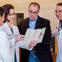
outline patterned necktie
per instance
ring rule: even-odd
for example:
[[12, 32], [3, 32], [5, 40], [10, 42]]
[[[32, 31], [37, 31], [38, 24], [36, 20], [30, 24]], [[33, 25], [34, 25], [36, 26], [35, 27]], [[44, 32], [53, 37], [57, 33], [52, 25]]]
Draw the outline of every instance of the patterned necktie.
[[[14, 62], [17, 62], [16, 55], [16, 49], [14, 52]], [[12, 27], [11, 30], [12, 34], [14, 34], [13, 31]]]

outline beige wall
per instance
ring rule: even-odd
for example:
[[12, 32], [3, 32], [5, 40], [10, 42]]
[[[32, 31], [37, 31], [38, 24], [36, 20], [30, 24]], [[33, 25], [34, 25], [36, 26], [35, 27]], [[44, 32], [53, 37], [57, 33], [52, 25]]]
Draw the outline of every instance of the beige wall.
[[0, 6], [1, 6], [8, 3], [13, 4], [15, 8], [15, 12], [20, 13], [18, 12], [24, 13], [24, 17], [25, 19], [28, 15], [28, 11], [27, 13], [29, 3], [35, 1], [39, 3], [41, 7], [39, 15], [42, 17], [49, 19], [51, 22], [51, 27], [53, 32], [55, 30], [58, 23], [58, 22], [55, 16], [55, 7], [57, 2], [61, 2], [62, 0], [58, 1], [60, 0], [0, 0]]
[[[49, 19], [51, 22], [51, 27], [52, 31], [55, 31], [57, 24], [58, 26], [58, 21], [55, 16], [55, 9], [56, 3], [61, 2], [62, 2], [62, 0], [0, 0], [0, 6], [1, 6], [8, 3], [13, 4], [15, 8], [15, 12], [18, 13], [24, 13], [24, 17], [25, 19], [28, 15], [28, 11], [27, 13], [28, 7], [28, 6], [30, 3], [31, 2], [35, 1], [39, 3], [40, 5], [41, 6], [39, 15], [42, 17]], [[56, 51], [57, 49], [57, 41], [55, 45], [56, 45]]]

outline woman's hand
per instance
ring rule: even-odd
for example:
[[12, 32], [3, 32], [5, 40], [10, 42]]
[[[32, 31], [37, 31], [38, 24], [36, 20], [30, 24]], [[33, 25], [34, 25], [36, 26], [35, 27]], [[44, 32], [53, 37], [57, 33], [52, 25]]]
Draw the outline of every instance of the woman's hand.
[[30, 42], [28, 46], [31, 47], [32, 47], [37, 45], [37, 42], [38, 41], [34, 40]]
[[14, 40], [17, 42], [21, 40], [24, 40], [24, 35], [20, 35]]

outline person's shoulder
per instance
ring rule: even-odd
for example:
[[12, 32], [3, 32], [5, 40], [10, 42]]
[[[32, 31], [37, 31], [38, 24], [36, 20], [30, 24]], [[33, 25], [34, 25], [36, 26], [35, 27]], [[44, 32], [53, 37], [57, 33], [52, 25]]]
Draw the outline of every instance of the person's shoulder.
[[18, 27], [17, 26], [12, 24], [13, 29], [18, 29]]
[[50, 22], [50, 20], [46, 18], [40, 17], [39, 15], [39, 19], [44, 22]]
[[6, 21], [4, 24], [3, 22], [3, 26], [6, 26], [7, 25]]
[[8, 24], [5, 22], [6, 23], [2, 23], [4, 24], [2, 25], [4, 29], [7, 29], [8, 28]]
[[28, 18], [24, 18], [26, 19], [22, 20], [22, 22], [26, 22], [30, 19]]
[[30, 18], [26, 18], [24, 19], [18, 24], [22, 25], [27, 23], [29, 19]]
[[26, 20], [26, 21], [30, 19], [28, 18], [23, 19]]
[[3, 36], [1, 37], [6, 36], [6, 33], [4, 31], [0, 31], [0, 37]]

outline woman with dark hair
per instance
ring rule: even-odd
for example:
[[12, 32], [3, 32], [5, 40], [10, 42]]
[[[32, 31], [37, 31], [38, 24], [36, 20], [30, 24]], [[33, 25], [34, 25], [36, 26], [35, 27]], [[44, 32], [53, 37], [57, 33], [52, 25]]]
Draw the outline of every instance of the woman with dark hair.
[[[19, 32], [18, 28], [16, 27], [18, 26], [15, 26], [12, 24], [14, 20], [15, 14], [14, 7], [10, 4], [6, 4], [2, 6], [5, 11], [5, 23], [3, 25], [5, 33], [6, 32], [8, 39], [10, 43], [10, 47], [12, 54], [12, 59], [13, 57], [12, 62], [17, 62], [15, 61], [19, 62], [19, 49], [20, 48], [16, 47], [16, 42], [20, 40], [23, 40], [24, 39], [24, 35], [20, 35]], [[15, 56], [14, 57], [14, 55], [15, 55]], [[14, 61], [14, 59], [15, 59], [15, 60]]]
[[2, 27], [5, 17], [4, 19], [5, 15], [5, 12], [3, 8], [1, 6], [0, 9], [0, 62], [11, 62], [11, 56], [9, 44], [6, 34], [3, 30], [3, 25]]

